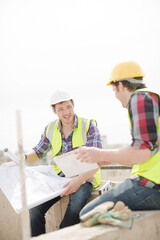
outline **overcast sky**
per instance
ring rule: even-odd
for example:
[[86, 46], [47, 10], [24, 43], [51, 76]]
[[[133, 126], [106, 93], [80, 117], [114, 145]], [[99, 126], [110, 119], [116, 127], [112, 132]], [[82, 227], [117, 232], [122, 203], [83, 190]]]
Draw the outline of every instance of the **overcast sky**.
[[131, 143], [128, 123], [127, 112], [115, 98], [111, 87], [105, 86], [109, 79], [112, 68], [119, 62], [131, 60], [138, 62], [141, 66], [145, 74], [144, 82], [150, 87], [160, 91], [160, 0], [78, 0], [28, 0], [24, 1], [20, 0], [0, 0], [0, 113], [0, 149], [7, 147], [14, 151], [17, 150], [16, 116], [15, 112], [17, 109], [21, 110], [23, 133], [22, 131], [24, 150], [29, 151], [38, 141], [46, 125], [57, 117], [53, 114], [49, 106], [52, 93], [57, 89], [63, 89], [69, 91], [73, 96], [75, 100], [75, 112], [79, 115], [84, 117], [96, 119], [101, 133], [107, 135], [107, 141], [109, 144], [116, 143]]

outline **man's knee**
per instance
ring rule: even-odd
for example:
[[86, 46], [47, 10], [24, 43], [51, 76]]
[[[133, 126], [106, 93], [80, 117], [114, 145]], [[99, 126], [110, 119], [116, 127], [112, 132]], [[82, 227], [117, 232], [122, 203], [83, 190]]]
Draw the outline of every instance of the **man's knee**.
[[30, 217], [31, 226], [33, 226], [39, 224], [45, 224], [45, 217], [43, 213], [39, 210], [36, 208], [34, 208], [29, 211]]

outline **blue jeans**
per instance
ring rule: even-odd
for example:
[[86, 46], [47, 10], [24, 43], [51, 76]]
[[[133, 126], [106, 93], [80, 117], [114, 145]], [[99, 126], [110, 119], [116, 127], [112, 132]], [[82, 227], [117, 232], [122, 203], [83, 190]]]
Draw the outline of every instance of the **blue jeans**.
[[160, 188], [159, 190], [152, 188], [146, 187], [141, 185], [137, 182], [136, 181], [131, 179], [127, 179], [116, 187], [102, 195], [90, 202], [81, 210], [80, 215], [80, 216], [88, 212], [98, 205], [104, 202], [108, 201], [112, 201], [115, 203], [118, 201], [122, 201], [132, 210], [160, 210]]
[[[69, 195], [69, 201], [67, 209], [64, 217], [60, 225], [60, 228], [62, 228], [73, 225], [79, 223], [79, 214], [82, 208], [83, 208], [87, 201], [90, 196], [93, 189], [92, 184], [88, 182], [86, 182], [79, 188], [77, 192], [74, 193]], [[51, 206], [61, 199], [60, 195], [59, 197], [55, 198], [40, 205], [31, 209], [30, 210], [30, 216], [31, 232], [32, 236], [37, 236], [41, 234], [45, 233], [45, 214]]]

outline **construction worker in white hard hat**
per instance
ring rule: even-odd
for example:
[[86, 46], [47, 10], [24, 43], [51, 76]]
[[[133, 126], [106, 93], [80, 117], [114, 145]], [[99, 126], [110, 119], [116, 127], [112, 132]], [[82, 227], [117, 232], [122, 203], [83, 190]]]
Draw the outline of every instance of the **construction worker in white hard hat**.
[[[124, 108], [127, 108], [128, 112], [132, 138], [131, 145], [120, 149], [104, 149], [88, 148], [86, 147], [77, 151], [78, 157], [76, 158], [82, 158], [82, 161], [90, 163], [97, 162], [101, 165], [101, 164], [105, 165], [118, 163], [119, 164], [132, 166], [132, 177], [126, 180], [111, 190], [87, 204], [83, 209], [80, 214], [81, 215], [85, 214], [96, 206], [106, 201], [112, 201], [115, 203], [118, 201], [122, 201], [132, 210], [160, 210], [160, 141], [159, 143], [160, 135], [160, 107], [159, 102], [160, 100], [159, 93], [149, 89], [144, 85], [143, 80], [144, 75], [140, 66], [136, 62], [130, 61], [128, 62], [123, 62], [115, 66], [111, 74], [111, 78], [107, 85], [111, 85], [115, 94], [115, 96], [121, 103]], [[117, 125], [118, 123], [118, 117], [117, 119]]]
[[[50, 123], [46, 126], [44, 131], [38, 144], [34, 147], [32, 151], [25, 154], [25, 158], [27, 163], [31, 163], [36, 161], [44, 156], [52, 149], [52, 157], [68, 152], [80, 146], [84, 145], [97, 148], [102, 148], [101, 140], [99, 131], [96, 125], [95, 121], [79, 117], [74, 112], [74, 102], [72, 97], [66, 92], [61, 90], [57, 90], [53, 95], [51, 99], [51, 106], [53, 113], [57, 115], [58, 119]], [[75, 177], [62, 187], [67, 189], [59, 196], [36, 207], [30, 209], [30, 214], [31, 230], [32, 236], [37, 236], [41, 234], [45, 233], [45, 214], [51, 206], [61, 199], [64, 195], [69, 195], [69, 201], [66, 212], [60, 226], [62, 228], [73, 225], [79, 223], [79, 213], [86, 203], [91, 194], [93, 189], [100, 185], [101, 179], [100, 169], [96, 169], [79, 175]], [[64, 177], [64, 174], [58, 166], [54, 164], [54, 168], [56, 172], [60, 177]]]

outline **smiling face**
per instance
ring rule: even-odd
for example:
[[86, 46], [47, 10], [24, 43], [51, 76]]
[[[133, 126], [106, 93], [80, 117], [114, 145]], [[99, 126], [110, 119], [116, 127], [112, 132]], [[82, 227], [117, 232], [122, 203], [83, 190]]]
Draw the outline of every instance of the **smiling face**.
[[57, 114], [57, 115], [62, 123], [62, 125], [65, 124], [72, 124], [74, 121], [74, 105], [73, 101], [69, 100], [70, 101], [66, 101], [55, 104], [54, 108], [52, 108], [54, 113]]

